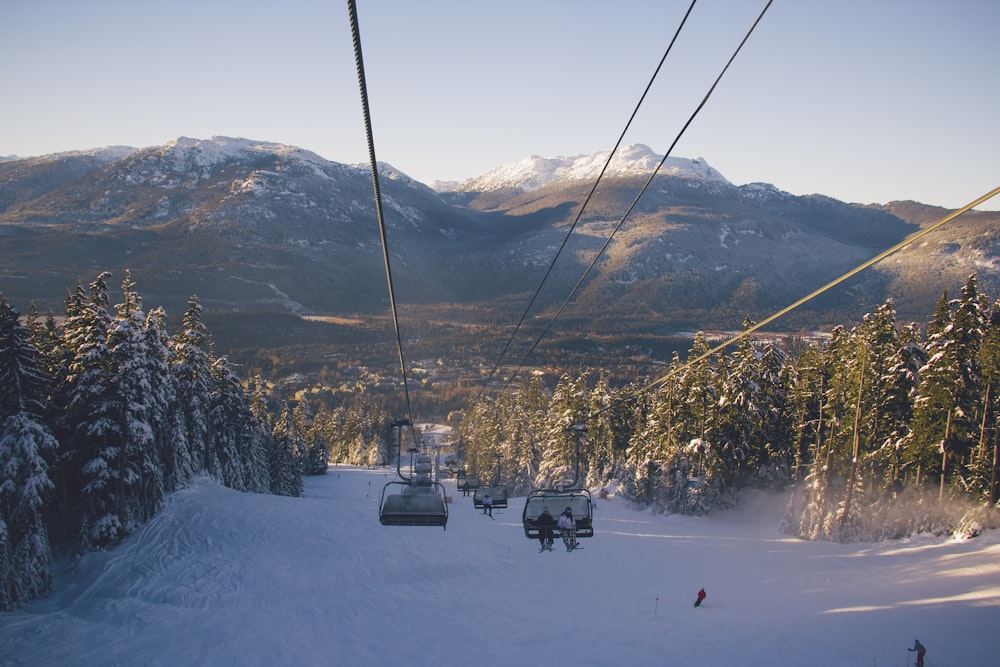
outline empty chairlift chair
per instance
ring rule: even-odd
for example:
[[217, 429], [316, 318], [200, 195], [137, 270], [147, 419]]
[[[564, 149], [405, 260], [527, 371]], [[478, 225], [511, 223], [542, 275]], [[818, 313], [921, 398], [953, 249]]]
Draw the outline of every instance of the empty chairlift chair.
[[[398, 526], [440, 526], [446, 530], [448, 515], [445, 489], [443, 485], [432, 480], [431, 474], [432, 468], [430, 455], [417, 454], [412, 476], [408, 478], [403, 475], [399, 463], [401, 456], [401, 426], [410, 423], [400, 421], [397, 425], [400, 429], [400, 451], [397, 460], [397, 474], [401, 479], [387, 483], [383, 488], [380, 500], [379, 517], [381, 525]], [[414, 447], [411, 452], [417, 451]]]
[[380, 505], [380, 521], [382, 525], [401, 526], [440, 526], [446, 529], [448, 514], [444, 487], [439, 483], [417, 484], [412, 481], [391, 481], [383, 489]]

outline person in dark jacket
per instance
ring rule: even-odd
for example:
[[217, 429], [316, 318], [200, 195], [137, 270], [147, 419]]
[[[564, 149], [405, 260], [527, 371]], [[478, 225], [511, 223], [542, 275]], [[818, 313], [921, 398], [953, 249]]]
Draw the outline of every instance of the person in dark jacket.
[[908, 651], [912, 652], [916, 652], [916, 663], [917, 667], [924, 667], [924, 657], [926, 653], [926, 649], [917, 638], [913, 648], [909, 648]]
[[701, 588], [697, 594], [696, 600], [693, 606], [698, 607], [700, 606], [707, 595], [705, 589]]
[[546, 506], [535, 522], [539, 528], [539, 541], [542, 549], [552, 550], [553, 542], [553, 529], [557, 523]]

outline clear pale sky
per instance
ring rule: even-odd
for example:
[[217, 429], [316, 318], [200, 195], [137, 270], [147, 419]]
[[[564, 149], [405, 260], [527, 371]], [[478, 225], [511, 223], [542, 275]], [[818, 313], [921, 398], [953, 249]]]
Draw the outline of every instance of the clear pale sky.
[[[878, 203], [909, 199], [956, 209], [1000, 185], [1000, 1], [984, 0], [775, 0], [708, 102], [671, 154], [676, 157], [703, 157], [733, 183], [767, 182], [795, 194], [823, 194], [849, 202]], [[179, 137], [232, 136], [299, 146], [341, 163], [368, 162], [347, 2], [308, 0], [172, 0], [4, 0], [0, 12], [0, 155], [29, 156], [114, 145], [155, 146]], [[377, 157], [421, 181], [460, 180], [530, 156], [570, 156], [612, 149], [689, 5], [689, 0], [608, 1], [574, 0], [358, 0], [358, 11]], [[665, 153], [765, 4], [765, 0], [699, 0], [626, 139]], [[998, 197], [979, 208], [1000, 209]]]

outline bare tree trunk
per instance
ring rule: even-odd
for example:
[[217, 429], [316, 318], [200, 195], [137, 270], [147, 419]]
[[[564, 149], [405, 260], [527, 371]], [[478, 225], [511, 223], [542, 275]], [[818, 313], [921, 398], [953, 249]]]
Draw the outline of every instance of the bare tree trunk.
[[990, 491], [989, 496], [991, 505], [997, 504], [998, 496], [997, 481], [998, 459], [998, 454], [1000, 454], [1000, 418], [998, 418], [997, 423], [994, 429], [994, 440], [990, 482]]
[[939, 502], [943, 501], [946, 480], [947, 462], [947, 442], [950, 434], [951, 416], [953, 411], [949, 410], [946, 423], [946, 431], [941, 445], [942, 455], [942, 464], [939, 494]]
[[853, 450], [851, 468], [848, 483], [844, 509], [841, 519], [841, 524], [845, 523], [849, 517], [854, 485], [857, 471], [859, 454], [860, 432], [861, 413], [864, 378], [864, 371], [862, 366], [862, 373], [859, 386], [859, 391], [856, 406], [856, 411], [853, 429]]

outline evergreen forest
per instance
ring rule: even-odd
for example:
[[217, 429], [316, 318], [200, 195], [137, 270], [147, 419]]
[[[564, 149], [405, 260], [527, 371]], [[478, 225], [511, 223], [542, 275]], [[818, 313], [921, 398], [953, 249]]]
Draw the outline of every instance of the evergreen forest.
[[703, 334], [696, 336], [685, 363], [676, 354], [663, 375], [646, 384], [614, 388], [603, 374], [563, 375], [552, 390], [532, 379], [493, 397], [470, 404], [459, 431], [465, 458], [482, 477], [510, 485], [513, 496], [578, 481], [590, 489], [615, 484], [617, 492], [657, 512], [698, 514], [735, 505], [744, 489], [791, 490], [783, 530], [800, 538], [845, 541], [892, 539], [920, 532], [976, 534], [996, 524], [1000, 425], [1000, 304], [979, 293], [973, 274], [956, 300], [943, 293], [926, 328], [897, 323], [892, 300], [882, 305], [851, 330], [839, 326], [826, 341], [809, 345], [792, 356], [773, 342], [742, 337], [715, 354]]
[[[846, 541], [890, 539], [925, 531], [973, 535], [996, 524], [1000, 420], [1000, 300], [991, 303], [971, 275], [957, 299], [943, 293], [928, 324], [898, 324], [891, 300], [850, 329], [836, 327], [828, 338], [792, 352], [766, 337], [743, 337], [719, 350], [698, 333], [685, 361], [676, 353], [657, 378], [615, 385], [601, 369], [565, 372], [553, 383], [534, 376], [491, 393], [482, 392], [455, 417], [460, 460], [471, 471], [518, 494], [577, 482], [592, 489], [611, 486], [638, 506], [664, 513], [700, 514], [736, 505], [743, 491], [755, 489], [790, 491], [784, 529], [799, 538]], [[274, 397], [264, 377], [242, 378], [226, 357], [215, 357], [197, 296], [190, 297], [177, 334], [169, 334], [163, 309], [145, 310], [128, 272], [121, 285], [122, 303], [111, 305], [106, 272], [84, 288], [79, 282], [66, 298], [64, 318], [42, 317], [32, 307], [23, 318], [0, 294], [0, 609], [12, 609], [50, 590], [52, 556], [112, 547], [161, 509], [167, 495], [202, 474], [245, 492], [301, 495], [303, 475], [324, 473], [329, 463], [388, 464], [394, 452], [394, 420], [376, 393], [361, 385], [337, 406], [304, 395], [293, 401]]]

